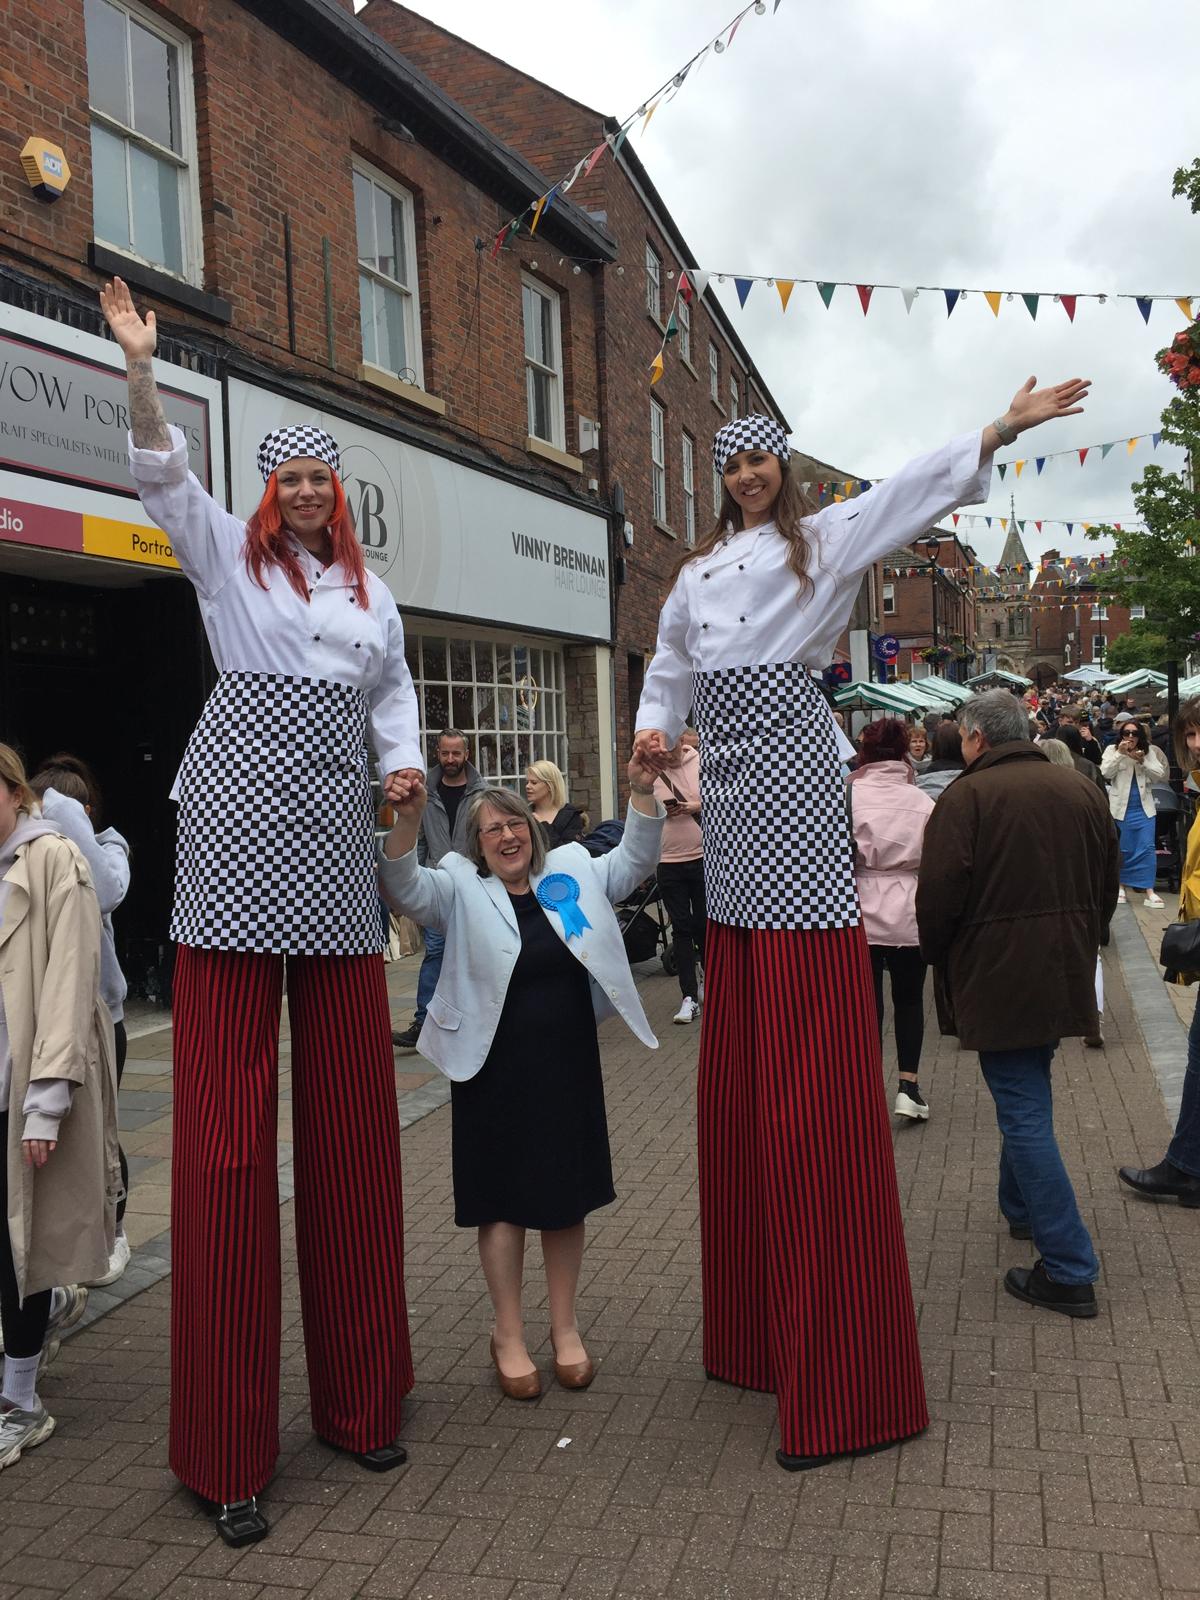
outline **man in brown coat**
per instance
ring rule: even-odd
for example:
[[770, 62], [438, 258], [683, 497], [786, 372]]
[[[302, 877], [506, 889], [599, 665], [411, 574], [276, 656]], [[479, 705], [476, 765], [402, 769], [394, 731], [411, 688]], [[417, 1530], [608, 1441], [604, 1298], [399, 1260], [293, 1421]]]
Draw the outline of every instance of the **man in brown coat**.
[[959, 715], [965, 771], [942, 795], [926, 827], [916, 901], [922, 955], [939, 970], [948, 1013], [942, 1031], [957, 1033], [964, 1048], [978, 1051], [1002, 1137], [998, 1201], [1015, 1238], [1032, 1237], [1040, 1257], [1032, 1269], [1010, 1268], [1004, 1287], [1021, 1300], [1073, 1316], [1096, 1316], [1094, 1282], [1100, 1269], [1053, 1131], [1050, 1063], [1060, 1038], [1099, 1033], [1094, 983], [1097, 948], [1117, 902], [1119, 849], [1106, 798], [1073, 769], [1053, 765], [1029, 739], [1027, 712], [1007, 690], [995, 690], [964, 702]]

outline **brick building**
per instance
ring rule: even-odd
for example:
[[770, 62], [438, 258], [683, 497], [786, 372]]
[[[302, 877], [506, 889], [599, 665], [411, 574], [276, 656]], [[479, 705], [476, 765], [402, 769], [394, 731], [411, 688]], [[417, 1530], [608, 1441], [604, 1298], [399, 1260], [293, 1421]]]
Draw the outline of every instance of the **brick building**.
[[[598, 816], [615, 810], [610, 513], [601, 496], [594, 430], [604, 380], [600, 282], [617, 249], [610, 228], [565, 196], [544, 220], [532, 250], [489, 257], [477, 246], [548, 187], [545, 176], [335, 0], [171, 0], [71, 0], [33, 9], [1, 0], [6, 53], [0, 104], [0, 729], [34, 760], [66, 747], [93, 761], [108, 792], [110, 820], [131, 838], [137, 868], [119, 931], [134, 979], [157, 970], [165, 934], [175, 820], [166, 793], [213, 673], [193, 599], [167, 543], [146, 521], [126, 473], [123, 364], [98, 315], [97, 287], [116, 271], [159, 319], [159, 373], [169, 418], [186, 429], [193, 469], [219, 501], [245, 517], [262, 491], [252, 457], [260, 435], [282, 421], [322, 420], [343, 446], [343, 476], [369, 564], [398, 597], [427, 731], [454, 722], [473, 735], [478, 763], [493, 778], [515, 783], [529, 759], [546, 754], [571, 770], [573, 797]], [[31, 135], [61, 146], [72, 173], [63, 198], [50, 205], [28, 185], [18, 156]]]
[[[574, 184], [569, 196], [612, 234], [618, 247], [617, 263], [597, 275], [596, 298], [600, 440], [598, 467], [602, 495], [624, 507], [624, 582], [616, 588], [614, 679], [616, 748], [626, 749], [646, 665], [653, 650], [658, 612], [681, 554], [712, 529], [721, 499], [710, 450], [713, 431], [733, 415], [757, 410], [787, 423], [717, 298], [707, 292], [675, 306], [679, 332], [669, 343], [663, 378], [651, 389], [647, 371], [664, 338], [681, 272], [696, 261], [638, 156], [627, 142]], [[619, 125], [391, 0], [370, 0], [359, 17], [554, 180]], [[570, 258], [546, 248], [539, 238], [522, 239], [516, 250], [524, 263], [570, 271]], [[837, 479], [858, 475], [801, 457], [796, 467], [805, 477]], [[845, 636], [837, 658], [849, 660], [849, 636]]]
[[[974, 664], [977, 635], [976, 602], [973, 573], [977, 558], [972, 548], [948, 530], [933, 527], [925, 537], [889, 553], [881, 564], [880, 629], [898, 639], [901, 654], [888, 666], [888, 678], [918, 679], [933, 670], [959, 682], [978, 669]], [[936, 647], [950, 650], [949, 659], [933, 666], [922, 657], [921, 651]]]
[[1032, 676], [1026, 669], [1033, 638], [1033, 623], [1029, 597], [1033, 568], [1021, 536], [1020, 526], [1014, 514], [1008, 520], [1004, 547], [994, 568], [979, 580], [978, 622], [980, 670], [997, 668], [1024, 676]]
[[1041, 689], [1061, 675], [1084, 665], [1103, 666], [1110, 641], [1128, 632], [1131, 617], [1144, 616], [1144, 607], [1130, 609], [1108, 604], [1097, 594], [1093, 556], [1063, 556], [1053, 548], [1042, 555], [1040, 571], [1029, 595], [1032, 635], [1025, 675], [1033, 677]]

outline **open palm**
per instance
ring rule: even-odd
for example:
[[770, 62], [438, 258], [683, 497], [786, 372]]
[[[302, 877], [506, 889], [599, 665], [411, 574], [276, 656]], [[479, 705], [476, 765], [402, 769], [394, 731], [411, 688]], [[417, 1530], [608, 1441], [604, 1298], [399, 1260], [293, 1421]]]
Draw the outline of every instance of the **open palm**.
[[1082, 401], [1086, 398], [1092, 380], [1075, 379], [1040, 389], [1035, 388], [1037, 378], [1031, 376], [1014, 397], [1008, 414], [1021, 432], [1048, 420], [1081, 413], [1083, 409]]
[[148, 311], [144, 320], [137, 312], [127, 285], [117, 276], [100, 290], [101, 309], [114, 336], [128, 360], [151, 357], [156, 347], [156, 319], [153, 311]]

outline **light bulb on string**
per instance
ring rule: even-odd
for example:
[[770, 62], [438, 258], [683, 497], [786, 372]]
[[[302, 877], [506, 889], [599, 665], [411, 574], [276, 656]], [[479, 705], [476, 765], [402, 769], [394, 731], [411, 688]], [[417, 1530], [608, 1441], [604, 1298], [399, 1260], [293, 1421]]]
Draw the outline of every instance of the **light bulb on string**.
[[756, 15], [761, 16], [765, 14], [766, 10], [765, 0], [758, 0], [754, 8]]
[[535, 259], [530, 262], [530, 269], [536, 271], [538, 268], [538, 263]]
[[725, 49], [725, 45], [723, 40], [719, 39], [714, 41], [713, 48], [715, 54], [723, 53]]
[[580, 264], [575, 264], [572, 269], [574, 275], [580, 275], [582, 270]]

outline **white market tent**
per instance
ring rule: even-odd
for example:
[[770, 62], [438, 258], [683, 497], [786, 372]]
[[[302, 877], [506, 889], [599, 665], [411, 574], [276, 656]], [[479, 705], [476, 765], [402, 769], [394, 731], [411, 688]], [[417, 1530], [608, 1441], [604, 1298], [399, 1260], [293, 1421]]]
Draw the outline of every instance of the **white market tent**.
[[945, 701], [956, 706], [971, 698], [971, 691], [960, 684], [954, 683], [936, 674], [931, 674], [914, 682], [915, 686], [923, 689], [927, 687], [933, 690]]
[[[1196, 675], [1189, 678], [1180, 680], [1178, 684], [1178, 695], [1181, 700], [1200, 693], [1200, 675]], [[1157, 697], [1164, 700], [1169, 692], [1165, 686], [1157, 691]]]
[[1062, 674], [1061, 681], [1077, 682], [1090, 687], [1101, 687], [1113, 681], [1114, 675], [1107, 673], [1100, 667], [1093, 664], [1085, 664], [1071, 672]]
[[898, 694], [908, 703], [908, 707], [911, 711], [922, 712], [932, 709], [944, 709], [954, 703], [948, 695], [942, 693], [931, 683], [929, 678], [912, 681], [892, 681], [886, 686], [890, 692]]
[[1105, 686], [1109, 694], [1127, 694], [1143, 688], [1150, 687], [1157, 689], [1165, 688], [1167, 681], [1166, 675], [1151, 669], [1141, 669], [1111, 680]]
[[968, 679], [966, 686], [973, 690], [989, 687], [1014, 687], [1027, 688], [1032, 686], [1032, 680], [1028, 678], [996, 668]]
[[895, 692], [897, 685], [860, 681], [855, 681], [844, 685], [834, 693], [833, 698], [836, 708], [844, 710], [880, 710], [902, 714], [911, 713], [916, 707], [913, 702], [904, 696]]

